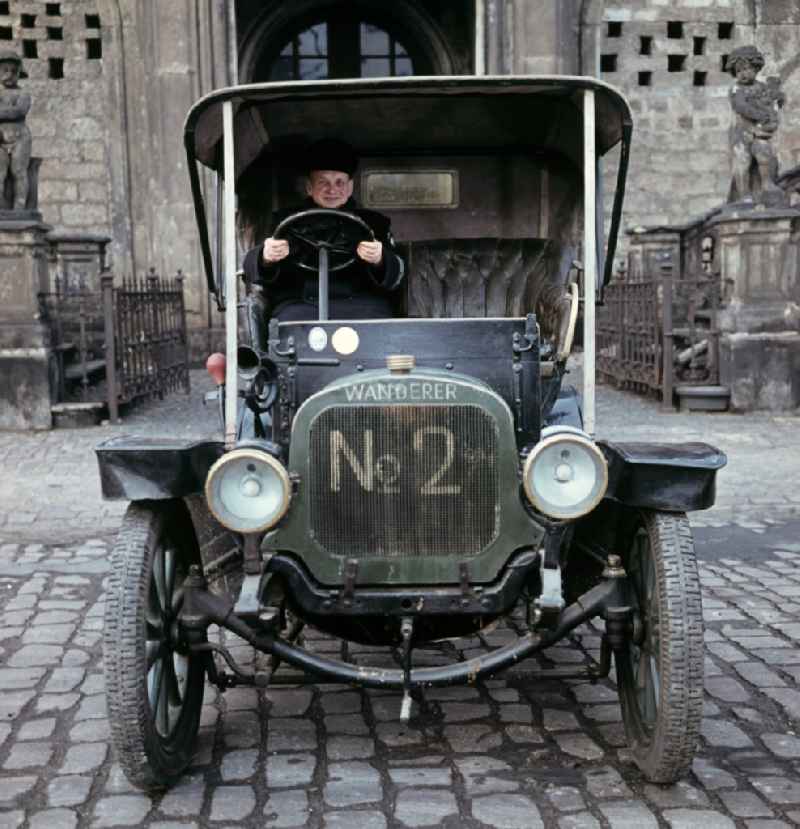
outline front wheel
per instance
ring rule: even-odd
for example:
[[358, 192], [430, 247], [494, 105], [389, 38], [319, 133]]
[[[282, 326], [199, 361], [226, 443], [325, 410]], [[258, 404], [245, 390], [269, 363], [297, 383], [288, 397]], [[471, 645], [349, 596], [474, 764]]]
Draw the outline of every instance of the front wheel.
[[204, 687], [204, 665], [201, 656], [189, 653], [177, 620], [183, 601], [183, 582], [191, 565], [201, 561], [190, 517], [181, 500], [131, 504], [126, 512], [112, 556], [106, 600], [103, 645], [105, 682], [112, 739], [120, 765], [131, 782], [142, 789], [162, 789], [178, 777], [191, 761], [198, 731]]
[[702, 715], [704, 683], [703, 675], [704, 643], [700, 584], [691, 529], [685, 514], [644, 511], [639, 516], [625, 565], [633, 589], [635, 609], [641, 622], [634, 631], [634, 641], [615, 654], [618, 690], [628, 742], [635, 761], [649, 781], [671, 784], [684, 775], [691, 765], [699, 736]]

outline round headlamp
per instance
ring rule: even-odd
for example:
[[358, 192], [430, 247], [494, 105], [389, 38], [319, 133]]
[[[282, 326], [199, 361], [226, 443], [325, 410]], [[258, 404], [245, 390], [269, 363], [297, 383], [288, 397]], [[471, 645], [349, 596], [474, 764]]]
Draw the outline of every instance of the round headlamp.
[[603, 499], [608, 483], [608, 471], [605, 456], [586, 434], [576, 428], [560, 426], [544, 428], [540, 441], [527, 456], [523, 468], [523, 484], [526, 495], [535, 508], [546, 516], [559, 519], [574, 519], [589, 512]]
[[287, 511], [291, 496], [291, 484], [285, 467], [271, 455], [259, 449], [247, 447], [235, 449], [222, 456], [209, 470], [205, 487], [206, 499], [212, 513], [221, 524], [231, 530], [244, 533], [264, 531], [275, 525]]

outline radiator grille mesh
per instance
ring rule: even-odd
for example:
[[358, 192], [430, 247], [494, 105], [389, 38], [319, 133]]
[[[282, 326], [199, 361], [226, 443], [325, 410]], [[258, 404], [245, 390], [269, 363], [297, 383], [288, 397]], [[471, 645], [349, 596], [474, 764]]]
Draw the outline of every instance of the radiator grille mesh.
[[474, 405], [434, 406], [393, 405], [389, 406], [338, 406], [324, 410], [310, 425], [310, 524], [316, 540], [331, 554], [349, 557], [400, 558], [434, 556], [472, 557], [480, 552], [495, 538], [498, 524], [497, 425], [493, 417]]

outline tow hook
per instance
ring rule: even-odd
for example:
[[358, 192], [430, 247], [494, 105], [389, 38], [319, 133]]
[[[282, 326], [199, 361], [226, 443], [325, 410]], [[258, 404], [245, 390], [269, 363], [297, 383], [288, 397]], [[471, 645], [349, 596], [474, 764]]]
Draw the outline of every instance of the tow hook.
[[413, 617], [402, 617], [401, 625], [403, 676], [403, 696], [401, 704], [400, 719], [402, 723], [407, 724], [410, 718], [412, 703], [412, 698], [410, 693], [411, 683], [411, 661], [413, 626]]

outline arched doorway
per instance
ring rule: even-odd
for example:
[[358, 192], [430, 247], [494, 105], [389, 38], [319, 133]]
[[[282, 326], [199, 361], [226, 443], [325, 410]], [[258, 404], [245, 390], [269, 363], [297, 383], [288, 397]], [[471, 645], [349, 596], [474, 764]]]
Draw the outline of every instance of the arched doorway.
[[284, 3], [266, 9], [246, 32], [240, 45], [240, 81], [245, 82], [276, 80], [445, 74], [453, 74], [455, 62], [447, 41], [437, 25], [424, 10], [408, 0], [397, 0], [389, 6], [364, 0], [344, 4], [338, 0], [301, 0], [289, 5]]

